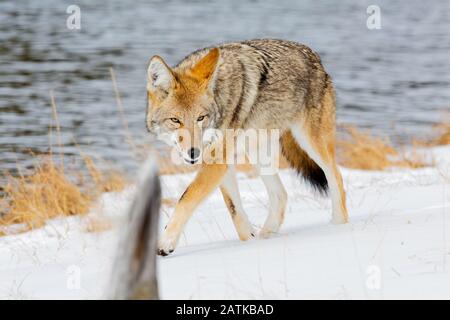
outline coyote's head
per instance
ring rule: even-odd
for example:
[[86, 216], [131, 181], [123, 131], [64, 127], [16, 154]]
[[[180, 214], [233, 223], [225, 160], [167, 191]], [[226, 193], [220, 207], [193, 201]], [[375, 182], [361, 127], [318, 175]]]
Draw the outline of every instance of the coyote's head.
[[185, 161], [191, 164], [195, 163], [199, 160], [204, 144], [211, 142], [211, 136], [206, 129], [213, 129], [217, 119], [218, 111], [213, 92], [217, 65], [219, 58], [219, 49], [213, 48], [206, 55], [188, 67], [179, 67], [172, 69], [158, 56], [152, 57], [148, 66], [147, 92], [148, 100], [146, 122], [148, 130], [162, 140], [176, 147]]

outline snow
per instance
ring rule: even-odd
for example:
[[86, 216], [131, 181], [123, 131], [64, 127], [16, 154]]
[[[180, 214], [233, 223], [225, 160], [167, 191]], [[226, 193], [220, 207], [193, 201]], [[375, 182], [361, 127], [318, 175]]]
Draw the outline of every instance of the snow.
[[[327, 299], [450, 298], [450, 147], [439, 147], [423, 151], [435, 159], [436, 167], [411, 170], [397, 168], [381, 172], [342, 169], [346, 188], [351, 222], [346, 225], [330, 225], [330, 200], [316, 195], [289, 169], [279, 173], [289, 195], [285, 223], [278, 234], [269, 239], [240, 242], [219, 192], [214, 192], [209, 199], [198, 208], [182, 235], [179, 246], [171, 256], [158, 259], [161, 297], [165, 299]], [[52, 220], [45, 227], [23, 234], [0, 237], [0, 298], [31, 299], [91, 299], [104, 297], [117, 240], [117, 231], [122, 224], [124, 212], [133, 195], [133, 186], [118, 194], [104, 194], [98, 206], [90, 215], [113, 221], [111, 230], [95, 233], [86, 232], [87, 217], [74, 217]], [[240, 173], [238, 179], [244, 206], [251, 221], [258, 229], [267, 215], [267, 195], [260, 179], [251, 179]], [[177, 199], [192, 179], [192, 174], [161, 177], [164, 198]], [[161, 216], [161, 231], [173, 209], [164, 205]]]

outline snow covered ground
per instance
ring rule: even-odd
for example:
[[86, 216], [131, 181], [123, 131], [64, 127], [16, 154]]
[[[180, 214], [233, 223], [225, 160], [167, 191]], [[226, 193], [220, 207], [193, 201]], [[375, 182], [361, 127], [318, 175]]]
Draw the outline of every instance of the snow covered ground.
[[[314, 195], [289, 169], [280, 173], [289, 195], [286, 220], [279, 234], [270, 239], [240, 242], [219, 192], [215, 192], [197, 211], [185, 230], [178, 248], [171, 256], [159, 259], [159, 273], [161, 296], [166, 299], [223, 299], [240, 298], [309, 299], [322, 298], [339, 299], [392, 298], [450, 298], [450, 147], [440, 147], [427, 151], [436, 161], [436, 167], [413, 170], [398, 169], [382, 172], [373, 172], [343, 169], [351, 221], [348, 225], [334, 226], [329, 224], [330, 214], [330, 200]], [[134, 192], [132, 187], [119, 194], [105, 194], [93, 215], [102, 215], [113, 221], [115, 228], [99, 233], [88, 233], [84, 230], [89, 219], [78, 217], [53, 220], [45, 227], [28, 233], [0, 238], [0, 298], [100, 298], [104, 297], [121, 217]], [[243, 173], [239, 179], [244, 206], [251, 220], [258, 229], [267, 215], [267, 195], [260, 179], [248, 179]], [[192, 174], [162, 177], [163, 192], [166, 198], [177, 199], [191, 179]], [[171, 207], [163, 206], [161, 229], [172, 211]]]

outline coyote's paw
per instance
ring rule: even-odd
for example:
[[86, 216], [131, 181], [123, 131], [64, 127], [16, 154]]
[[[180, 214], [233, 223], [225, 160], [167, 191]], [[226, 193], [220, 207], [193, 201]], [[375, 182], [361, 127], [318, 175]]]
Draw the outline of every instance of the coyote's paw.
[[243, 221], [243, 222], [236, 224], [236, 230], [241, 241], [246, 241], [254, 239], [256, 234], [255, 231], [252, 226], [248, 221]]
[[273, 234], [278, 232], [281, 224], [281, 222], [275, 220], [271, 220], [266, 221], [263, 227], [260, 231], [259, 234], [259, 238], [266, 239], [272, 236]]
[[239, 235], [239, 239], [242, 241], [248, 241], [254, 239], [255, 239], [255, 231], [251, 230], [247, 232], [240, 232]]
[[347, 218], [342, 215], [333, 215], [332, 219], [331, 220], [331, 224], [336, 225], [338, 225], [348, 223], [348, 218]]
[[174, 239], [165, 235], [163, 235], [159, 241], [158, 246], [157, 254], [161, 256], [166, 256], [173, 252], [175, 248], [176, 244], [176, 239]]
[[264, 228], [260, 230], [259, 234], [259, 238], [264, 239], [270, 238], [276, 231], [277, 233], [277, 231], [270, 228]]

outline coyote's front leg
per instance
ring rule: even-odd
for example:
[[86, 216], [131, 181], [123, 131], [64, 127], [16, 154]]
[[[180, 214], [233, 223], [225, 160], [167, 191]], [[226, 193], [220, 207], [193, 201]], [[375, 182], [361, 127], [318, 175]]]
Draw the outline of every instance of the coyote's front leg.
[[219, 186], [227, 170], [227, 164], [204, 164], [201, 168], [196, 177], [183, 194], [175, 208], [175, 210], [159, 242], [158, 251], [159, 255], [165, 256], [174, 251], [179, 238], [184, 226], [191, 216], [194, 210], [213, 190]]

